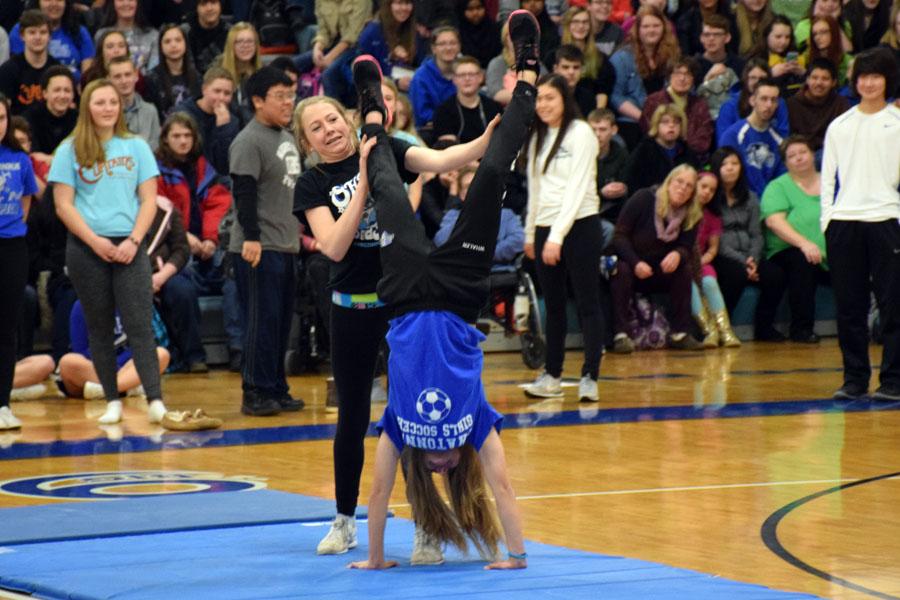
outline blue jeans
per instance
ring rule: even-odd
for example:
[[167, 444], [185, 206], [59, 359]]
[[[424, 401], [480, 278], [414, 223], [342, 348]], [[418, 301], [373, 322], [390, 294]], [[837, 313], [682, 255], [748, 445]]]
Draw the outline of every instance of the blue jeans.
[[171, 370], [176, 371], [185, 369], [193, 364], [207, 361], [200, 335], [201, 316], [198, 300], [198, 290], [192, 279], [187, 267], [172, 277], [165, 283], [159, 293], [161, 313], [168, 330], [171, 343], [170, 348], [172, 352]]
[[294, 304], [295, 284], [295, 254], [265, 250], [262, 254], [259, 264], [254, 268], [237, 254], [232, 254], [235, 276], [240, 304], [246, 325], [243, 347], [242, 385], [244, 392], [255, 392], [262, 396], [277, 397], [288, 393], [284, 364]]
[[77, 295], [68, 277], [59, 276], [48, 281], [48, 295], [49, 303], [53, 311], [53, 321], [51, 337], [51, 344], [54, 361], [58, 362], [61, 357], [70, 351], [70, 315], [74, 304], [77, 299]]
[[227, 254], [224, 250], [217, 250], [213, 257], [205, 261], [201, 261], [192, 256], [191, 262], [181, 271], [191, 278], [197, 288], [199, 296], [212, 296], [223, 295], [222, 307], [224, 327], [228, 340], [229, 350], [238, 351], [242, 350], [244, 325], [240, 309], [235, 281], [227, 275], [225, 265]]
[[[324, 95], [337, 99], [346, 106], [351, 107], [355, 106], [357, 101], [355, 88], [352, 83], [352, 62], [357, 56], [357, 51], [354, 47], [341, 53], [323, 72], [321, 79]], [[312, 58], [312, 50], [298, 55], [294, 60], [295, 64], [301, 72], [309, 72], [315, 67]]]

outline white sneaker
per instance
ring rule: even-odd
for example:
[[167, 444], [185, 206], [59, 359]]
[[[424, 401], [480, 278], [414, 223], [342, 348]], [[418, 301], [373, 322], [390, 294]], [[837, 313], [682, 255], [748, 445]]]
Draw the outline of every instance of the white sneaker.
[[13, 414], [9, 406], [0, 407], [0, 429], [4, 430], [21, 428], [22, 424], [20, 420]]
[[24, 387], [12, 389], [10, 393], [10, 400], [17, 401], [25, 401], [37, 399], [43, 396], [46, 392], [46, 387], [43, 383]]
[[584, 375], [579, 382], [579, 391], [578, 393], [580, 402], [599, 402], [598, 387], [597, 381], [592, 379], [588, 375]]
[[317, 554], [322, 555], [327, 555], [342, 554], [357, 546], [357, 529], [355, 519], [349, 516], [338, 514], [335, 518], [328, 533], [319, 543], [317, 547]]
[[553, 377], [544, 371], [537, 377], [535, 381], [524, 388], [525, 394], [532, 397], [549, 398], [558, 398], [563, 396], [561, 384], [561, 378], [557, 378]]
[[145, 390], [144, 390], [143, 386], [139, 384], [139, 385], [127, 390], [126, 396], [130, 397], [137, 397], [146, 396]]
[[414, 543], [410, 561], [411, 565], [436, 565], [443, 564], [444, 559], [440, 542], [435, 538], [424, 531], [421, 527], [416, 526], [414, 537]]
[[381, 377], [377, 377], [373, 380], [373, 384], [371, 392], [371, 404], [387, 403], [387, 391], [384, 385]]
[[83, 398], [88, 400], [101, 399], [106, 399], [105, 393], [101, 384], [89, 381], [84, 384], [83, 391]]

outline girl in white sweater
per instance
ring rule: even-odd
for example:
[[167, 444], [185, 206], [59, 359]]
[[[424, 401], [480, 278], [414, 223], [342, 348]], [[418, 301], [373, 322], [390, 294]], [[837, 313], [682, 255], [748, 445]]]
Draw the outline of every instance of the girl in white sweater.
[[600, 305], [598, 266], [602, 247], [598, 197], [595, 184], [598, 143], [589, 124], [579, 118], [577, 106], [564, 79], [558, 75], [547, 75], [538, 80], [537, 119], [527, 155], [528, 195], [525, 254], [535, 260], [537, 274], [544, 296], [547, 315], [547, 358], [544, 373], [525, 389], [527, 395], [546, 398], [562, 396], [561, 384], [566, 330], [567, 279], [572, 284], [584, 341], [584, 357], [579, 388], [579, 400], [598, 402], [597, 381], [602, 351], [602, 313]]

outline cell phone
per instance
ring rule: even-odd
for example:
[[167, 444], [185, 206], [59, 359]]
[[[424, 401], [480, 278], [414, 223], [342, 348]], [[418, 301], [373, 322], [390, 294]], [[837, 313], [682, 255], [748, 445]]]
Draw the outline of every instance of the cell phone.
[[791, 51], [786, 54], [786, 61], [789, 62], [797, 62], [799, 57], [799, 53], [795, 51]]

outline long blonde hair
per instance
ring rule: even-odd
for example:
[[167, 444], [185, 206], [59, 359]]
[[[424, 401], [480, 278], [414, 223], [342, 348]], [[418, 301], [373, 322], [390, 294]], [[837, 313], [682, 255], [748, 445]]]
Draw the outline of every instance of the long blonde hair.
[[125, 121], [122, 99], [109, 79], [101, 78], [90, 82], [85, 88], [80, 100], [78, 116], [74, 130], [69, 137], [72, 141], [76, 162], [83, 167], [92, 166], [106, 161], [103, 143], [96, 131], [90, 111], [90, 101], [93, 94], [99, 89], [108, 87], [114, 90], [119, 100], [119, 112], [114, 129], [113, 135], [117, 137], [131, 137]]
[[501, 54], [505, 63], [509, 69], [513, 69], [515, 65], [515, 60], [514, 51], [509, 40], [509, 30], [508, 23], [504, 23], [501, 29], [501, 34], [502, 49]]
[[698, 175], [696, 169], [687, 163], [683, 163], [674, 167], [669, 173], [657, 189], [656, 194], [656, 202], [655, 206], [656, 214], [661, 218], [665, 218], [668, 213], [670, 201], [669, 196], [669, 186], [672, 179], [685, 172], [689, 172], [693, 174], [695, 180], [693, 193], [687, 207], [687, 213], [682, 225], [682, 230], [687, 231], [694, 227], [701, 219], [703, 215], [703, 211], [702, 207], [697, 199], [697, 183]]
[[300, 101], [294, 110], [293, 117], [293, 128], [297, 144], [303, 154], [308, 156], [314, 151], [311, 147], [303, 129], [302, 118], [306, 109], [316, 104], [323, 103], [333, 106], [345, 121], [349, 127], [351, 140], [354, 149], [358, 149], [359, 145], [359, 140], [356, 128], [349, 117], [345, 108], [338, 100], [328, 96], [319, 95], [306, 98]]
[[[604, 59], [597, 46], [595, 37], [596, 33], [592, 18], [587, 8], [575, 6], [571, 8], [564, 14], [562, 24], [562, 44], [569, 44], [574, 45], [582, 50], [584, 58], [581, 78], [586, 78], [595, 79], [598, 75]], [[576, 16], [583, 13], [587, 14], [589, 19], [589, 32], [584, 42], [584, 48], [581, 47], [581, 43], [576, 41], [571, 33], [570, 26], [572, 19]]]
[[438, 492], [431, 474], [425, 463], [426, 451], [406, 446], [401, 455], [407, 479], [407, 497], [412, 509], [414, 521], [427, 534], [444, 543], [451, 543], [462, 551], [467, 549], [466, 537], [470, 538], [481, 556], [492, 557], [498, 555], [501, 532], [495, 508], [489, 497], [482, 469], [475, 449], [469, 443], [459, 447], [460, 459], [456, 467], [448, 471], [446, 482], [452, 508], [452, 512]]
[[886, 45], [895, 50], [900, 49], [900, 37], [898, 37], [896, 30], [896, 24], [897, 18], [900, 13], [900, 2], [895, 1], [890, 12], [889, 26], [880, 41], [882, 44]]
[[[222, 55], [222, 67], [229, 71], [239, 84], [250, 75], [256, 72], [262, 67], [259, 36], [254, 26], [247, 22], [239, 22], [232, 26], [227, 35], [225, 44]], [[241, 31], [252, 31], [255, 42], [255, 50], [253, 58], [249, 64], [238, 64], [234, 48], [236, 37]]]

